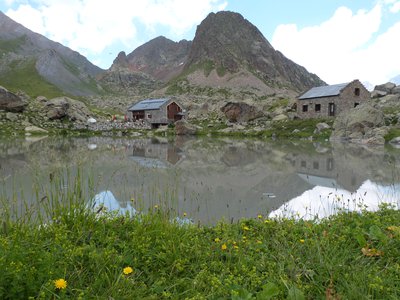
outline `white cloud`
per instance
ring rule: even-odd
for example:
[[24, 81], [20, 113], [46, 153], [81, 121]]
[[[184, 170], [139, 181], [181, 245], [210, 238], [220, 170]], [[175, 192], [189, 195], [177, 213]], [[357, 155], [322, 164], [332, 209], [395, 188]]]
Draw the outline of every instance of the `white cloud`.
[[180, 0], [143, 0], [139, 1], [121, 0], [106, 1], [102, 0], [32, 0], [30, 5], [19, 5], [15, 10], [11, 9], [7, 11], [7, 15], [30, 29], [46, 36], [86, 55], [91, 54], [99, 54], [105, 49], [118, 42], [124, 44], [128, 47], [135, 45], [138, 38], [138, 28], [145, 28], [150, 31], [159, 26], [163, 26], [174, 35], [178, 37], [182, 35], [200, 22], [209, 12], [224, 9], [227, 4], [226, 0], [198, 0], [194, 1]]
[[400, 1], [395, 2], [391, 7], [390, 10], [392, 13], [396, 13], [400, 12]]
[[315, 73], [328, 83], [332, 84], [350, 81], [356, 78], [376, 84], [382, 83], [389, 79], [391, 73], [400, 71], [400, 66], [397, 57], [400, 50], [400, 45], [396, 41], [400, 35], [400, 23], [394, 25], [384, 33], [377, 34], [380, 28], [383, 16], [383, 9], [382, 4], [377, 4], [371, 11], [361, 10], [354, 14], [351, 10], [345, 7], [339, 7], [330, 19], [317, 26], [307, 27], [300, 29], [294, 24], [282, 25], [278, 26], [274, 33], [272, 40], [273, 46], [291, 59]]

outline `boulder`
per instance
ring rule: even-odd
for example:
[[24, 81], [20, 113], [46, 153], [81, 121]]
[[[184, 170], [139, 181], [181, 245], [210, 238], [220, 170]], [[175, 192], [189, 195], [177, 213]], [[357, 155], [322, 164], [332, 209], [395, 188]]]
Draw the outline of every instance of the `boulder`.
[[27, 104], [23, 99], [15, 94], [10, 92], [6, 89], [0, 86], [0, 110], [4, 110], [8, 112], [13, 112], [18, 113], [24, 111], [25, 108]]
[[18, 114], [16, 113], [11, 112], [7, 112], [6, 115], [6, 119], [9, 121], [14, 122], [18, 120]]
[[400, 145], [400, 137], [396, 137], [394, 138], [388, 142], [391, 144], [396, 145]]
[[25, 132], [31, 134], [47, 134], [48, 132], [48, 131], [39, 127], [35, 126], [28, 126], [25, 128]]
[[231, 122], [247, 122], [253, 120], [262, 116], [263, 115], [261, 111], [257, 108], [256, 107], [243, 102], [233, 103], [235, 102], [228, 102], [226, 105], [221, 108], [221, 110], [225, 115], [227, 119]]
[[186, 120], [180, 120], [176, 122], [175, 123], [175, 131], [176, 135], [194, 135], [197, 131], [200, 128], [196, 126], [187, 122]]
[[68, 118], [70, 120], [75, 122], [86, 123], [90, 117], [90, 112], [86, 105], [80, 101], [76, 100], [66, 97], [59, 97], [50, 100], [45, 103], [45, 110], [47, 110], [47, 115], [48, 119], [52, 120], [56, 120], [64, 118]]
[[383, 112], [367, 103], [363, 103], [365, 104], [360, 105], [353, 109], [346, 111], [338, 115], [335, 121], [333, 126], [334, 130], [333, 130], [331, 138], [334, 139], [361, 139], [366, 138], [370, 139], [375, 135], [380, 135], [384, 132], [373, 130], [377, 128], [385, 125]]
[[314, 132], [315, 133], [319, 133], [324, 130], [330, 129], [331, 128], [327, 123], [321, 122], [323, 123], [318, 123], [316, 126], [316, 128]]
[[371, 98], [376, 99], [376, 98], [380, 98], [385, 96], [389, 93], [383, 91], [375, 90], [371, 92]]
[[275, 122], [281, 121], [285, 121], [289, 119], [289, 117], [285, 114], [280, 114], [276, 116], [271, 120]]
[[60, 98], [56, 98], [52, 99], [46, 103], [47, 113], [47, 115], [48, 119], [53, 120], [61, 119], [65, 117], [67, 115], [67, 111], [69, 107], [69, 104], [66, 98], [67, 97], [58, 97]]
[[393, 89], [396, 87], [396, 84], [395, 84], [391, 82], [387, 82], [387, 83], [380, 85], [375, 86], [374, 91], [378, 91], [385, 92], [389, 94], [391, 94]]
[[400, 85], [396, 86], [396, 87], [392, 89], [392, 94], [398, 94], [396, 95], [400, 94]]

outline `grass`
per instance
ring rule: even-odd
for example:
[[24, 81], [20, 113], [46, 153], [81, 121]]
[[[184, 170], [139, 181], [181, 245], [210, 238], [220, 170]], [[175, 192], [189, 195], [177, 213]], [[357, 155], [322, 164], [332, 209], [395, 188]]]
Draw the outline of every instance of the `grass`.
[[16, 218], [10, 205], [14, 200], [1, 195], [0, 260], [0, 299], [322, 299], [398, 299], [400, 295], [399, 265], [400, 243], [399, 211], [383, 206], [378, 212], [342, 213], [321, 221], [308, 221], [288, 219], [269, 219], [261, 214], [251, 219], [244, 219], [232, 224], [221, 222], [215, 225], [193, 225], [172, 221], [177, 216], [183, 218], [185, 214], [157, 205], [134, 217], [117, 215], [100, 207], [88, 210], [85, 188], [94, 185], [90, 179], [88, 184], [78, 171], [70, 182], [66, 182], [62, 176], [50, 176], [51, 187], [47, 189], [39, 188], [35, 191], [37, 202], [31, 206], [25, 205], [23, 213]]
[[9, 90], [14, 92], [22, 90], [32, 97], [34, 98], [38, 96], [45, 96], [50, 99], [51, 98], [58, 97], [64, 95], [62, 91], [53, 85], [45, 81], [37, 72], [35, 66], [35, 61], [32, 59], [28, 61], [22, 61], [16, 62], [11, 71], [8, 72], [4, 75], [0, 76], [0, 83]]

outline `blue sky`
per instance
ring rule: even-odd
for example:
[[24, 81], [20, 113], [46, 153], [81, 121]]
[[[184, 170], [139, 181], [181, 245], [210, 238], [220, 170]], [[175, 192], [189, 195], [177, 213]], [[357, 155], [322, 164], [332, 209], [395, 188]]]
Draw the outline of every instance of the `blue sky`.
[[306, 0], [302, 1], [294, 0], [155, 0], [116, 0], [110, 1], [98, 0], [0, 0], [0, 10], [18, 22], [31, 29], [80, 52], [96, 65], [107, 69], [120, 51], [131, 52], [137, 47], [155, 37], [162, 35], [177, 42], [182, 39], [193, 40], [196, 27], [209, 13], [224, 10], [234, 11], [241, 14], [258, 28], [274, 47], [286, 56], [319, 76], [329, 84], [341, 83], [357, 79], [374, 85], [383, 83], [400, 74], [400, 42], [400, 0], [354, 0], [350, 1], [334, 0]]

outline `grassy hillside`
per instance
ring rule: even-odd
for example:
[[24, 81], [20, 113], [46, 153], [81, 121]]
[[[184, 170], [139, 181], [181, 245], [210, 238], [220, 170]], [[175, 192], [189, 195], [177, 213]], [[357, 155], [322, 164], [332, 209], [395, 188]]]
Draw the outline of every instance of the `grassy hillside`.
[[27, 61], [14, 61], [10, 66], [11, 70], [5, 73], [0, 75], [0, 85], [6, 88], [11, 91], [15, 92], [21, 90], [25, 92], [32, 97], [36, 97], [41, 95], [50, 98], [56, 97], [65, 94], [55, 86], [45, 81], [37, 72], [35, 66], [35, 59], [31, 59]]

